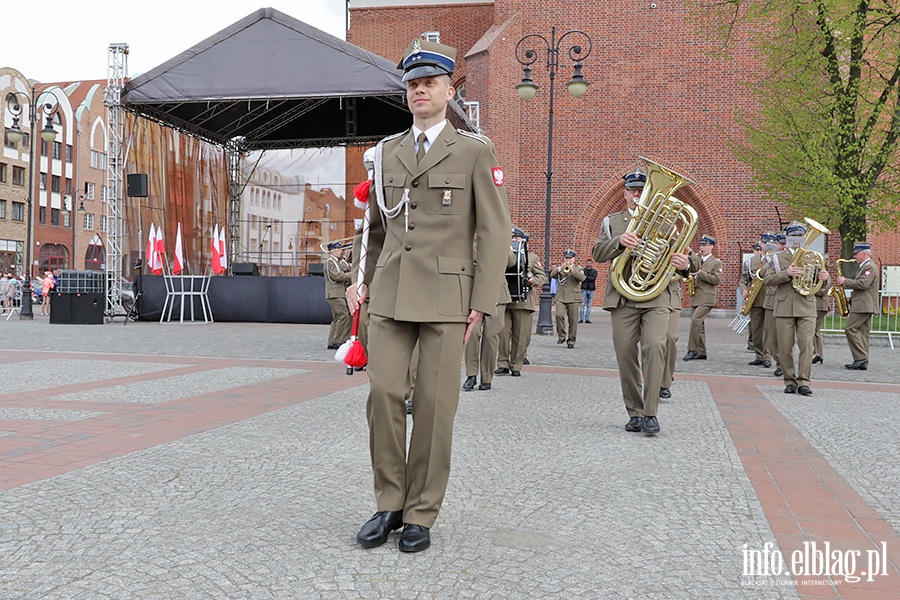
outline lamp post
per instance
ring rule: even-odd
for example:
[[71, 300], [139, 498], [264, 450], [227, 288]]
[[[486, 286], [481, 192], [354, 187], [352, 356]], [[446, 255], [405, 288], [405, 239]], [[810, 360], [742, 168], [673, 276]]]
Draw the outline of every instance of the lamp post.
[[291, 258], [292, 263], [291, 276], [298, 276], [298, 272], [299, 268], [297, 262], [297, 238], [296, 234], [291, 234], [288, 236], [289, 242], [288, 250], [293, 252]]
[[[21, 92], [9, 92], [6, 97], [7, 106], [9, 111], [13, 116], [13, 123], [7, 135], [8, 140], [16, 146], [24, 137], [19, 125], [19, 118], [24, 110], [19, 101], [20, 96], [25, 100], [30, 101], [28, 115], [30, 126], [30, 134], [29, 141], [30, 145], [27, 205], [25, 251], [25, 279], [23, 286], [20, 319], [33, 319], [31, 279], [32, 274], [31, 255], [32, 248], [33, 192], [34, 167], [36, 162], [35, 135], [38, 113], [35, 109], [37, 104], [34, 87], [30, 96]], [[54, 104], [48, 102], [40, 104], [40, 113], [46, 116], [45, 126], [41, 131], [41, 138], [48, 143], [55, 141], [57, 134], [53, 126], [52, 118], [59, 103], [57, 96], [51, 91], [45, 91], [40, 94], [53, 96]]]
[[[524, 100], [532, 99], [536, 94], [538, 87], [532, 80], [532, 66], [538, 59], [538, 52], [542, 42], [547, 56], [546, 68], [549, 73], [549, 104], [545, 208], [545, 260], [548, 266], [548, 275], [550, 260], [550, 225], [554, 111], [554, 84], [557, 70], [567, 65], [560, 64], [560, 50], [564, 47], [566, 55], [574, 62], [572, 79], [566, 84], [569, 94], [576, 99], [586, 94], [588, 84], [582, 74], [582, 63], [589, 55], [592, 49], [592, 40], [585, 32], [578, 30], [571, 30], [556, 38], [555, 27], [552, 27], [550, 40], [539, 34], [528, 34], [520, 39], [515, 50], [516, 59], [524, 68], [523, 80], [515, 86], [519, 95]], [[536, 332], [541, 335], [552, 333], [550, 284], [548, 280], [543, 286], [540, 302], [539, 315]], [[571, 44], [566, 48], [563, 41], [571, 38]]]
[[70, 215], [70, 222], [72, 229], [72, 243], [71, 250], [72, 260], [71, 269], [77, 269], [76, 258], [77, 258], [76, 251], [76, 224], [77, 218], [83, 216], [86, 212], [83, 201], [85, 197], [84, 193], [78, 193], [79, 204], [78, 209], [73, 212], [72, 208], [74, 205], [71, 195], [66, 194], [65, 199], [65, 203], [60, 212], [63, 216]]

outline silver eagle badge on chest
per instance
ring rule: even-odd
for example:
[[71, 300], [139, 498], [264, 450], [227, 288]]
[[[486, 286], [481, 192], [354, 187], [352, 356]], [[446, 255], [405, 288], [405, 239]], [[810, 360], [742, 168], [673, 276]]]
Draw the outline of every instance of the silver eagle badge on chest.
[[442, 205], [446, 206], [450, 206], [452, 202], [452, 193], [451, 189], [444, 189], [442, 197]]

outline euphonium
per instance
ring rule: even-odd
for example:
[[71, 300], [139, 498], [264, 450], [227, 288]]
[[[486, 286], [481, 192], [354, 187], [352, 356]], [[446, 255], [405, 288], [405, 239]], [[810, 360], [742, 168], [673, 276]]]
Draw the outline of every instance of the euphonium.
[[[835, 310], [839, 313], [841, 317], [847, 317], [849, 313], [849, 306], [844, 285], [833, 285], [828, 289], [827, 294], [833, 297], [835, 302]], [[837, 259], [836, 266], [843, 262], [855, 262], [855, 259]]]
[[679, 174], [641, 156], [644, 161], [647, 173], [645, 186], [637, 204], [636, 212], [629, 222], [626, 231], [635, 233], [641, 240], [636, 248], [628, 248], [612, 261], [610, 272], [612, 284], [623, 297], [636, 302], [648, 301], [658, 296], [675, 277], [675, 267], [670, 264], [671, 254], [684, 252], [697, 229], [697, 213], [693, 208], [673, 196], [676, 190], [693, 182]]
[[803, 247], [797, 249], [794, 253], [791, 266], [803, 268], [803, 273], [798, 277], [793, 278], [792, 285], [797, 292], [804, 296], [813, 295], [821, 289], [823, 283], [818, 277], [818, 273], [826, 268], [824, 256], [819, 252], [807, 249], [820, 234], [830, 234], [829, 230], [814, 220], [804, 217], [804, 221], [810, 226]]

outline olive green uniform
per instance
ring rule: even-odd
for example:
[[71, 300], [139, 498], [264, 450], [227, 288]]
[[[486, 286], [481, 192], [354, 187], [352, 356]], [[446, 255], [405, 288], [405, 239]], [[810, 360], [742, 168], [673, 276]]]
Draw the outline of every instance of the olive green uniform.
[[351, 324], [351, 317], [345, 296], [345, 292], [351, 281], [350, 266], [344, 261], [330, 255], [326, 258], [325, 267], [326, 299], [331, 309], [332, 315], [332, 322], [329, 330], [328, 345], [339, 345], [350, 338]]
[[544, 284], [548, 282], [547, 274], [536, 254], [529, 251], [527, 261], [527, 272], [532, 273], [531, 290], [523, 301], [511, 302], [507, 305], [505, 324], [500, 336], [497, 366], [512, 370], [521, 371], [533, 331], [533, 315], [539, 303], [539, 295]]
[[661, 386], [663, 388], [670, 388], [674, 379], [674, 375], [677, 356], [678, 328], [683, 302], [682, 279], [676, 278], [669, 284], [669, 290], [671, 303], [666, 340], [665, 361], [665, 368]]
[[703, 356], [707, 356], [707, 351], [705, 339], [705, 318], [716, 304], [717, 287], [721, 281], [722, 265], [721, 260], [710, 254], [705, 260], [700, 256], [695, 254], [690, 257], [690, 271], [694, 273], [695, 283], [695, 293], [691, 301], [691, 319], [688, 343], [688, 351], [692, 350]]
[[[447, 123], [419, 163], [416, 159], [416, 145], [410, 130], [383, 141], [382, 166], [369, 201], [372, 213], [365, 278], [369, 286], [368, 329], [370, 390], [367, 409], [377, 511], [403, 511], [402, 522], [430, 528], [436, 520], [449, 480], [453, 423], [459, 399], [459, 381], [466, 321], [472, 309], [492, 315], [495, 310], [508, 249], [511, 226], [502, 174], [489, 139], [459, 132]], [[407, 378], [416, 342], [420, 351], [412, 402], [413, 424], [408, 454], [404, 395], [408, 389]], [[472, 240], [478, 235], [479, 259], [475, 265]], [[380, 181], [384, 208], [380, 210], [377, 197]], [[393, 218], [385, 212], [396, 210]]]
[[861, 360], [869, 360], [869, 337], [872, 316], [879, 308], [878, 297], [879, 277], [877, 268], [871, 258], [866, 258], [859, 266], [853, 278], [845, 278], [843, 285], [846, 289], [853, 290], [851, 296], [850, 310], [845, 327], [845, 334], [854, 361]]
[[[478, 376], [480, 371], [480, 382], [485, 383], [491, 383], [496, 365], [501, 331], [505, 325], [506, 307], [511, 301], [510, 291], [506, 278], [503, 277], [495, 314], [485, 314], [482, 320], [484, 324], [475, 330], [466, 344], [465, 351], [465, 358], [466, 376]], [[507, 268], [515, 265], [515, 257], [511, 250], [507, 263]]]
[[557, 292], [555, 297], [556, 311], [555, 321], [558, 340], [571, 346], [576, 343], [578, 322], [578, 308], [582, 300], [581, 289], [581, 282], [586, 279], [582, 267], [573, 264], [567, 274], [562, 268], [554, 268], [550, 274], [550, 278], [556, 278], [558, 282]]
[[[765, 316], [766, 310], [764, 304], [769, 287], [763, 286], [752, 303], [749, 315], [750, 321], [750, 334], [753, 344], [756, 360], [764, 361], [771, 359], [766, 347], [765, 324]], [[741, 272], [740, 289], [749, 292], [762, 264], [763, 255], [755, 255], [750, 258], [749, 269]]]

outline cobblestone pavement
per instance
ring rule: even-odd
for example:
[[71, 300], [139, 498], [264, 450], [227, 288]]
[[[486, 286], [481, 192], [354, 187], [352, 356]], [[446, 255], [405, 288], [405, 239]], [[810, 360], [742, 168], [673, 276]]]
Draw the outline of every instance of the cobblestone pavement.
[[[374, 511], [364, 410], [367, 387], [364, 372], [349, 377], [326, 349], [326, 325], [112, 323], [93, 326], [48, 325], [46, 318], [0, 323], [0, 556], [0, 599], [580, 598], [896, 598], [900, 593], [900, 509], [896, 500], [900, 455], [896, 425], [900, 416], [900, 350], [874, 344], [868, 372], [848, 372], [849, 351], [839, 336], [827, 340], [825, 364], [813, 367], [813, 397], [787, 396], [771, 369], [747, 366], [746, 336], [728, 331], [728, 319], [707, 320], [709, 360], [678, 363], [672, 399], [660, 405], [661, 435], [650, 438], [622, 431], [625, 420], [607, 315], [597, 310], [571, 350], [556, 345], [556, 336], [535, 336], [522, 378], [495, 377], [492, 391], [463, 393], [455, 425], [454, 470], [429, 551], [413, 555], [398, 553], [395, 534], [383, 547], [364, 551], [354, 542], [357, 529]], [[680, 352], [685, 353], [688, 319], [682, 318]]]

